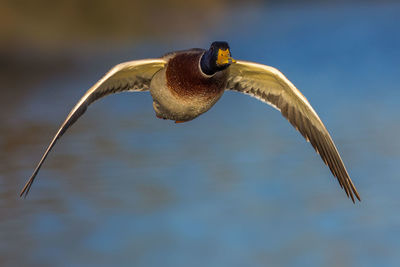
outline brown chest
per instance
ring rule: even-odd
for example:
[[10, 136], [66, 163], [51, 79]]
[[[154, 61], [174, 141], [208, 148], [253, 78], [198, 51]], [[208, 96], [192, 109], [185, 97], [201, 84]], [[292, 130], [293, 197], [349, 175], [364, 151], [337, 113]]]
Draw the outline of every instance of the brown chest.
[[199, 66], [199, 62], [202, 55], [201, 51], [197, 53], [184, 53], [176, 55], [169, 60], [166, 70], [166, 79], [168, 88], [175, 96], [182, 98], [201, 98], [210, 99], [218, 97], [222, 94], [225, 89], [227, 81], [227, 71], [221, 71], [212, 76], [206, 76], [202, 74]]

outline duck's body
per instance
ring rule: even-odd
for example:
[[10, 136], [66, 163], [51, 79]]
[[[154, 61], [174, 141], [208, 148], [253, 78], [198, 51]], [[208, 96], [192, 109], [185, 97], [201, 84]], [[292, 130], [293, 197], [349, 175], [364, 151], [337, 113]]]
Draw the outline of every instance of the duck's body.
[[185, 122], [193, 119], [207, 111], [217, 102], [224, 92], [227, 84], [228, 69], [223, 70], [218, 72], [213, 75], [207, 75], [201, 71], [200, 62], [201, 58], [206, 51], [202, 49], [192, 49], [168, 54], [162, 58], [167, 62], [165, 66], [154, 75], [150, 84], [150, 90], [153, 100], [153, 107], [158, 118], [173, 120], [177, 122]]
[[56, 142], [65, 132], [86, 110], [89, 105], [98, 99], [109, 94], [126, 91], [150, 91], [153, 99], [153, 106], [157, 117], [182, 122], [189, 121], [209, 110], [219, 99], [226, 90], [234, 90], [255, 97], [279, 110], [286, 119], [309, 141], [336, 178], [349, 197], [354, 201], [354, 196], [360, 200], [359, 195], [351, 180], [336, 148], [328, 132], [319, 117], [307, 100], [293, 84], [277, 69], [264, 65], [250, 62], [233, 60], [230, 53], [229, 46], [226, 42], [214, 42], [208, 50], [200, 49], [193, 49], [169, 53], [158, 59], [137, 60], [119, 64], [113, 68], [91, 88], [87, 92], [74, 107], [54, 137], [32, 175], [21, 192], [21, 196], [27, 194], [37, 174], [48, 154], [54, 146]]

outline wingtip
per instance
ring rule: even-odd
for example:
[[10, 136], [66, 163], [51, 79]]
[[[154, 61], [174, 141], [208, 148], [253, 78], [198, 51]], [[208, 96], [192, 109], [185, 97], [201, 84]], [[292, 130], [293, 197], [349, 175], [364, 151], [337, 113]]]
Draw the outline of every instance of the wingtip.
[[355, 198], [354, 200], [353, 194], [353, 192], [355, 196], [359, 202], [361, 202], [361, 198], [351, 179], [349, 177], [349, 182], [351, 191], [351, 195], [353, 200], [353, 203], [355, 203]]
[[21, 191], [19, 195], [20, 197], [25, 199], [27, 196], [31, 187], [33, 180], [31, 177], [28, 182], [25, 185]]
[[355, 200], [353, 195], [350, 191], [350, 197], [353, 203], [355, 203]]
[[355, 195], [359, 202], [361, 202], [361, 198], [357, 191], [353, 192], [355, 193]]
[[27, 191], [26, 193], [27, 189], [26, 191], [27, 185], [25, 185], [23, 189], [21, 191], [19, 195], [19, 197], [25, 199], [27, 195]]
[[[355, 190], [353, 190], [350, 194], [351, 199], [354, 205], [356, 202], [356, 200], [357, 198], [358, 202], [361, 202], [361, 198], [357, 191]], [[355, 194], [356, 199], [354, 197]], [[354, 196], [353, 194], [354, 192]]]

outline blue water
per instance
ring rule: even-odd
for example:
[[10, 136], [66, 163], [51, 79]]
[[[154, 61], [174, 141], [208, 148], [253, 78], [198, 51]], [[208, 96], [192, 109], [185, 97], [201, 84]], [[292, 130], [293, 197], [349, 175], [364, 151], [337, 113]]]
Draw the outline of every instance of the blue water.
[[[378, 5], [245, 6], [230, 10], [229, 16], [206, 35], [194, 39], [190, 36], [159, 44], [150, 39], [105, 55], [75, 57], [79, 66], [74, 71], [49, 78], [34, 86], [27, 96], [20, 97], [4, 122], [0, 142], [3, 152], [0, 159], [0, 266], [7, 266], [282, 266], [398, 266], [400, 262], [400, 194], [400, 147], [399, 90], [398, 79], [400, 75], [400, 4]], [[17, 194], [60, 124], [81, 95], [113, 65], [126, 60], [157, 56], [170, 50], [192, 47], [207, 47], [212, 40], [228, 40], [235, 58], [259, 62], [279, 68], [306, 96], [330, 131], [362, 199], [362, 203], [352, 204], [317, 154], [277, 111], [252, 98], [232, 92], [227, 92], [210, 111], [192, 122], [177, 124], [155, 118], [148, 93], [129, 93], [110, 96], [95, 103], [81, 119], [61, 139], [43, 167], [27, 200], [20, 200]]]

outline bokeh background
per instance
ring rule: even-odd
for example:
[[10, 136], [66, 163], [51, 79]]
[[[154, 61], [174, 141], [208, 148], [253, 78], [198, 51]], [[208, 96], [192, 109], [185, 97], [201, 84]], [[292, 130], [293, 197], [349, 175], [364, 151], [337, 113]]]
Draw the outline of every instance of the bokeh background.
[[[400, 35], [400, 3], [393, 1], [251, 1], [206, 0], [192, 2], [182, 0], [158, 1], [40, 0], [34, 1], [0, 0], [0, 266], [400, 266], [400, 260], [400, 121], [399, 117]], [[193, 121], [179, 125], [155, 118], [149, 93], [128, 93], [110, 96], [95, 103], [88, 111], [60, 140], [43, 167], [27, 199], [20, 199], [17, 195], [61, 123], [84, 92], [115, 64], [129, 60], [161, 56], [165, 52], [193, 47], [208, 47], [213, 40], [228, 40], [235, 58], [259, 62], [279, 68], [308, 98], [329, 130], [363, 199], [362, 203], [352, 204], [317, 154], [278, 112], [253, 98], [229, 92], [207, 113]]]

